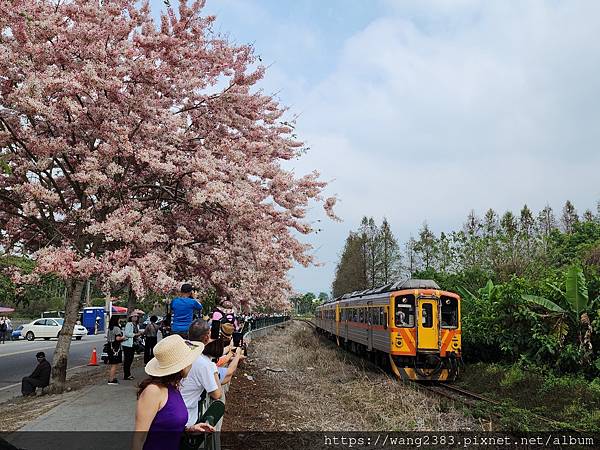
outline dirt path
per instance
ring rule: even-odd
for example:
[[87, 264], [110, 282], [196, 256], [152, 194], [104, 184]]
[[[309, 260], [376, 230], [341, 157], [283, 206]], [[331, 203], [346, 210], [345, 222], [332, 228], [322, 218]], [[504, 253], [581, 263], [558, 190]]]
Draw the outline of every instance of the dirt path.
[[249, 358], [236, 374], [227, 397], [224, 431], [438, 431], [481, 430], [479, 423], [442, 403], [392, 379], [386, 374], [372, 368], [364, 361], [339, 349], [331, 343], [316, 336], [308, 325], [295, 322], [284, 329], [278, 329], [265, 338], [255, 339], [250, 345]]

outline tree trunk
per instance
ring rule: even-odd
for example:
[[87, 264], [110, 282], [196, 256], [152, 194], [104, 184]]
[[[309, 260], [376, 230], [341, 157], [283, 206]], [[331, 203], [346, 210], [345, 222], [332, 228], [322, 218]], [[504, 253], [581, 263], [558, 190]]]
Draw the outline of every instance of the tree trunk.
[[127, 310], [128, 316], [132, 314], [135, 309], [136, 300], [136, 296], [134, 291], [133, 290], [131, 285], [129, 285], [128, 290], [128, 299]]
[[62, 393], [65, 388], [68, 357], [73, 333], [73, 329], [78, 317], [81, 296], [85, 283], [83, 280], [69, 280], [65, 282], [67, 294], [65, 305], [65, 316], [63, 326], [58, 336], [58, 340], [52, 361], [52, 376], [50, 390], [53, 393]]

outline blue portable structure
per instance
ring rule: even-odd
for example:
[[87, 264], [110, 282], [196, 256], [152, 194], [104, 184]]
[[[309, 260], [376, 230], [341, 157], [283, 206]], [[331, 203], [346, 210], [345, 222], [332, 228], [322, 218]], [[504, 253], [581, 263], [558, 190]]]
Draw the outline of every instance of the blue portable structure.
[[88, 335], [94, 335], [96, 331], [96, 321], [98, 318], [98, 328], [97, 330], [98, 334], [103, 334], [105, 327], [105, 314], [104, 307], [85, 307], [83, 311], [82, 325], [88, 330]]

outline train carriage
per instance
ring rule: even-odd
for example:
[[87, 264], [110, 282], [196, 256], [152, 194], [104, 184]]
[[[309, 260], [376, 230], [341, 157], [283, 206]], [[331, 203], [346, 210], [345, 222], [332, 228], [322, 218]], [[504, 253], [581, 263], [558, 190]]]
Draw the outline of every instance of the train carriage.
[[438, 381], [455, 380], [458, 375], [461, 358], [461, 331], [460, 298], [456, 293], [444, 291], [432, 280], [414, 280], [410, 279], [373, 289], [346, 294], [318, 307], [316, 311], [316, 324], [319, 331], [334, 338], [339, 345], [359, 354], [366, 354], [379, 363], [388, 362], [397, 377], [407, 380], [429, 380]]

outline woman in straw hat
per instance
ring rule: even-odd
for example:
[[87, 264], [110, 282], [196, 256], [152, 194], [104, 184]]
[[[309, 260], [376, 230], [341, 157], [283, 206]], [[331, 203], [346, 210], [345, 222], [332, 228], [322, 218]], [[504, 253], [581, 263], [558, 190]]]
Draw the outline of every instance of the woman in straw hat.
[[146, 364], [145, 371], [150, 376], [139, 385], [134, 435], [133, 450], [175, 450], [179, 448], [181, 436], [184, 431], [199, 432], [211, 432], [215, 429], [208, 424], [200, 423], [186, 429], [185, 425], [188, 419], [188, 412], [182, 397], [178, 389], [180, 381], [189, 373], [192, 364], [202, 353], [205, 346], [201, 343], [191, 343], [184, 341], [180, 335], [171, 335], [161, 340], [154, 348], [154, 358]]

